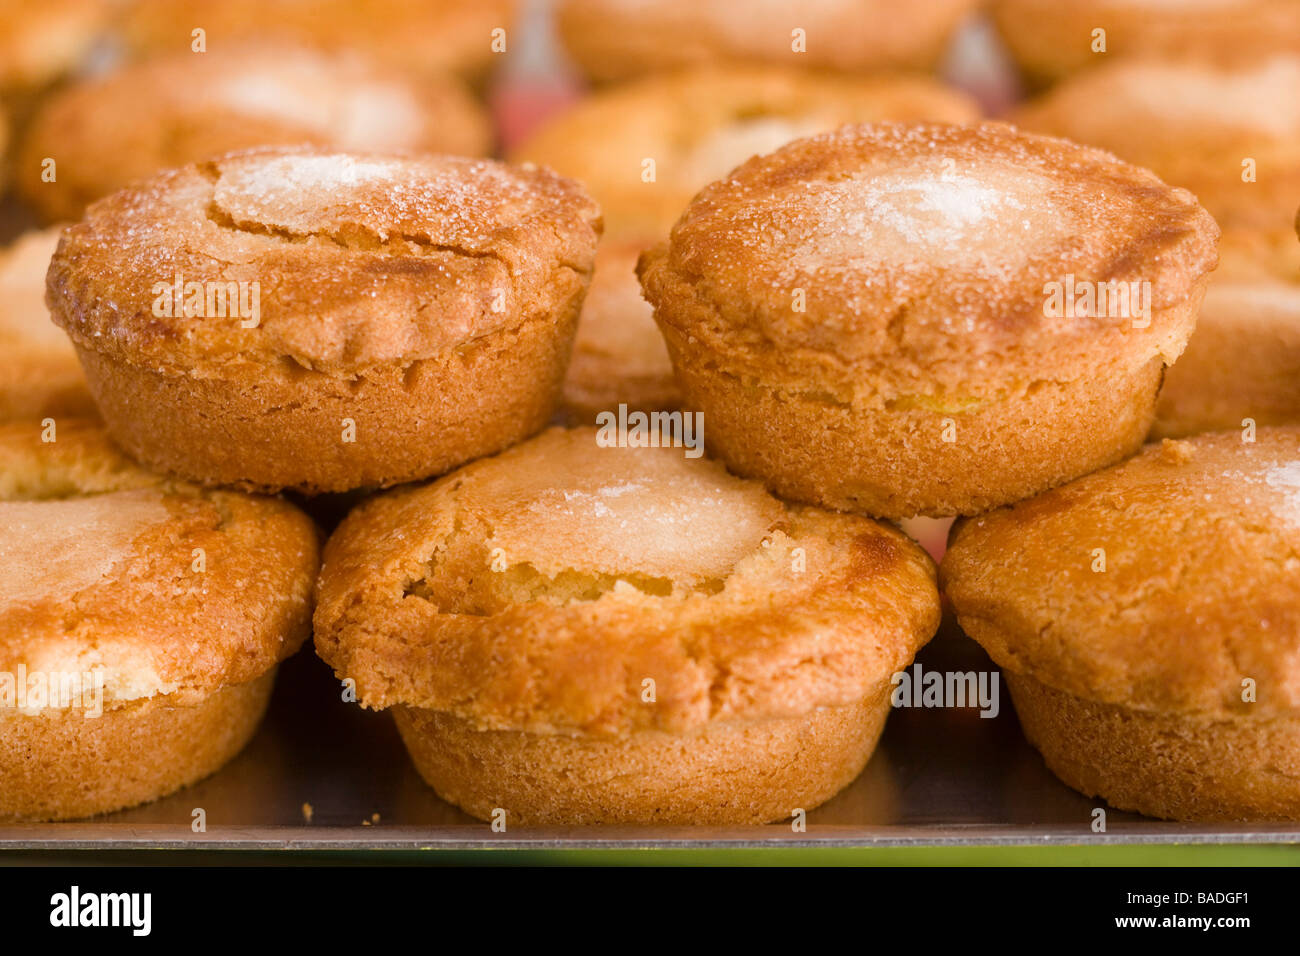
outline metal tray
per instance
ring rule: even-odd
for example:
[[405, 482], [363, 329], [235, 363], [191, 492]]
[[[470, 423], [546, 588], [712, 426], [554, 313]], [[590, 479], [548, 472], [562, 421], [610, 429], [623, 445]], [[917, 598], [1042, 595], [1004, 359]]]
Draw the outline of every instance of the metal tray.
[[[880, 747], [859, 779], [830, 802], [808, 814], [806, 833], [794, 833], [789, 823], [746, 827], [630, 827], [516, 828], [500, 834], [439, 799], [414, 770], [389, 716], [343, 703], [329, 670], [306, 649], [284, 665], [266, 721], [246, 750], [216, 775], [160, 801], [86, 821], [0, 827], [0, 852], [20, 850], [223, 849], [258, 850], [472, 850], [478, 848], [534, 850], [669, 848], [1009, 846], [1140, 844], [1300, 844], [1300, 825], [1192, 825], [1169, 823], [1108, 809], [1106, 833], [1091, 831], [1093, 808], [1105, 805], [1074, 792], [1056, 780], [1022, 736], [1004, 686], [997, 718], [981, 718], [975, 709], [896, 709], [890, 717]], [[986, 656], [949, 621], [918, 659], [926, 670], [976, 670], [992, 668]], [[196, 833], [190, 827], [194, 808], [206, 811], [206, 832]], [[312, 820], [306, 821], [302, 805], [311, 804]]]

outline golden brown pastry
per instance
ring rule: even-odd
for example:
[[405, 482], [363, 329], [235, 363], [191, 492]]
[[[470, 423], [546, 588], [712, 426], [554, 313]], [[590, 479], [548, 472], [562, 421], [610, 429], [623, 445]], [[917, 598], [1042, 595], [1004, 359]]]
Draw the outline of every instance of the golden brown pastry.
[[688, 457], [684, 448], [601, 446], [597, 429], [555, 430], [429, 484], [373, 497], [349, 516], [328, 543], [315, 628], [317, 650], [369, 708], [391, 708], [419, 772], [443, 798], [484, 819], [504, 810], [506, 824], [665, 823], [763, 823], [814, 807], [848, 784], [868, 761], [888, 712], [891, 675], [907, 666], [938, 626], [939, 606], [928, 557], [899, 531], [866, 519], [785, 504], [706, 459]]
[[1300, 503], [1300, 428], [1260, 429], [1249, 444], [1240, 429], [1148, 446], [1138, 457], [1007, 508], [957, 523], [941, 568], [942, 583], [964, 629], [1003, 668], [1024, 733], [1066, 784], [1119, 808], [1180, 820], [1300, 820]]
[[747, 164], [699, 194], [674, 227], [669, 241], [641, 257], [640, 273], [689, 407], [705, 412], [707, 445], [739, 474], [760, 479], [781, 496], [883, 517], [973, 513], [1026, 496], [1123, 458], [1139, 447], [1151, 424], [1159, 381], [1190, 335], [1208, 274], [1215, 264], [1216, 224], [1192, 196], [1100, 151], [995, 125], [882, 124], [851, 127], [796, 142]]
[[46, 272], [62, 231], [58, 226], [22, 235], [0, 253], [0, 422], [48, 417], [92, 417], [97, 414], [74, 349], [66, 334], [52, 322], [44, 301]]
[[561, 0], [557, 8], [557, 27], [564, 45], [581, 70], [594, 82], [609, 82], [657, 71], [722, 62], [759, 63], [842, 71], [933, 68], [940, 60], [957, 25], [976, 5], [976, 0], [940, 0], [901, 4], [884, 0], [826, 0], [813, 4], [793, 4], [776, 0], [750, 0], [742, 6], [722, 0], [651, 0], [647, 3], [624, 0]]
[[388, 485], [430, 476], [507, 446], [542, 428], [555, 410], [599, 231], [599, 212], [578, 184], [540, 169], [454, 157], [392, 157], [266, 148], [172, 170], [93, 204], [83, 221], [68, 230], [50, 267], [47, 298], [54, 318], [71, 336], [112, 437], [136, 458], [156, 468], [201, 482], [258, 490], [292, 488], [311, 493]]
[[128, 0], [119, 28], [128, 48], [140, 55], [189, 51], [194, 29], [203, 28], [208, 51], [235, 49], [251, 42], [284, 42], [316, 48], [326, 53], [354, 52], [398, 69], [416, 72], [455, 72], [476, 81], [487, 72], [498, 54], [493, 50], [494, 30], [504, 30], [508, 53], [516, 0], [313, 0], [309, 4], [298, 0]]
[[[459, 81], [451, 77], [411, 77], [352, 58], [286, 47], [240, 45], [201, 54], [183, 52], [148, 60], [67, 88], [41, 105], [27, 130], [20, 150], [18, 174], [23, 195], [48, 221], [79, 219], [86, 204], [154, 173], [230, 151], [257, 146], [310, 144], [333, 149], [375, 152], [424, 152], [481, 155], [490, 150], [491, 136], [486, 116]], [[56, 177], [51, 183], [46, 172], [46, 158], [55, 160]]]
[[594, 193], [604, 212], [608, 247], [599, 255], [596, 276], [584, 312], [566, 385], [566, 404], [572, 416], [589, 423], [597, 412], [616, 409], [620, 403], [647, 410], [676, 407], [680, 397], [662, 341], [633, 272], [636, 254], [662, 238], [696, 192], [754, 155], [768, 152], [793, 139], [853, 122], [883, 119], [964, 122], [978, 118], [978, 106], [965, 94], [925, 78], [851, 78], [814, 75], [775, 67], [697, 68], [648, 78], [596, 93], [550, 123], [515, 151], [515, 159], [535, 161], [582, 181]]
[[1233, 66], [1188, 61], [1175, 63], [1121, 61], [1072, 78], [1019, 112], [1016, 119], [1028, 128], [1105, 148], [1193, 192], [1223, 228], [1222, 261], [1202, 307], [1196, 331], [1179, 363], [1170, 370], [1161, 393], [1155, 434], [1166, 437], [1240, 426], [1247, 417], [1259, 424], [1300, 423], [1300, 395], [1294, 386], [1300, 367], [1300, 253], [1292, 233], [1292, 211], [1300, 192], [1300, 54], [1294, 54]]
[[[1300, 6], [1292, 0], [1069, 0], [993, 0], [990, 11], [999, 34], [1031, 83], [1039, 86], [1087, 69], [1127, 59], [1178, 59], [1187, 58], [1248, 63], [1277, 52], [1300, 50]], [[1104, 52], [1095, 52], [1097, 30], [1104, 30]], [[1094, 107], [1104, 112], [1104, 102]]]
[[317, 534], [308, 517], [282, 501], [200, 488], [159, 478], [134, 465], [111, 446], [99, 426], [70, 419], [59, 422], [52, 436], [38, 424], [0, 424], [0, 651], [0, 822], [85, 817], [153, 800], [213, 773], [236, 754], [255, 732], [269, 698], [277, 664], [297, 649], [309, 631], [313, 580], [318, 566]]

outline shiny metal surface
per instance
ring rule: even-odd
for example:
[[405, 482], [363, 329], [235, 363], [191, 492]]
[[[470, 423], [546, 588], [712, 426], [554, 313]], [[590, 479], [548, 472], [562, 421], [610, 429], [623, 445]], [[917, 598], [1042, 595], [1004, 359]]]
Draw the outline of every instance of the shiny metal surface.
[[[794, 833], [789, 823], [758, 827], [518, 829], [500, 834], [438, 799], [413, 770], [388, 714], [368, 712], [339, 700], [338, 686], [324, 666], [307, 651], [285, 665], [266, 722], [249, 747], [220, 773], [162, 801], [88, 821], [0, 827], [0, 850], [201, 847], [240, 849], [556, 849], [661, 847], [888, 846], [1277, 843], [1300, 843], [1300, 825], [1204, 826], [1167, 823], [1108, 809], [1106, 833], [1091, 831], [1093, 808], [1103, 805], [1070, 790], [1056, 780], [1024, 740], [1003, 687], [1000, 716], [985, 720], [972, 709], [899, 709], [891, 715], [879, 751], [855, 783], [823, 807], [809, 813], [807, 832]], [[987, 657], [949, 623], [919, 659], [925, 669], [966, 671], [990, 668]], [[207, 832], [191, 831], [193, 809], [206, 811]], [[312, 822], [304, 820], [304, 803], [312, 806]]]

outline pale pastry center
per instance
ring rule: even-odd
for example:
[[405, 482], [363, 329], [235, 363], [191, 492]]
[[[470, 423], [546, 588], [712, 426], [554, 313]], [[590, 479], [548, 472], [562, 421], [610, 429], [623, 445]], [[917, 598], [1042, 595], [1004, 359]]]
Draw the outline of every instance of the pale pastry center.
[[110, 493], [91, 497], [40, 501], [0, 501], [0, 524], [6, 531], [0, 539], [0, 613], [45, 599], [63, 600], [103, 580], [130, 556], [132, 542], [151, 526], [167, 521], [168, 511], [156, 489], [145, 489]]
[[1070, 219], [1049, 199], [1055, 184], [1046, 177], [1024, 171], [989, 167], [961, 167], [951, 161], [928, 168], [878, 173], [865, 172], [848, 179], [809, 185], [797, 215], [808, 220], [794, 225], [801, 240], [792, 262], [801, 268], [842, 267], [859, 263], [866, 267], [882, 262], [892, 265], [926, 262], [939, 267], [972, 267], [1013, 270], [1022, 266], [1034, 251], [1052, 247], [1069, 235]]
[[526, 492], [499, 516], [494, 526], [493, 544], [502, 548], [509, 563], [527, 562], [547, 573], [561, 565], [586, 572], [692, 579], [726, 576], [740, 559], [753, 552], [766, 533], [773, 516], [773, 502], [763, 493], [743, 487], [729, 487], [709, 472], [683, 465], [681, 449], [609, 449], [599, 453], [618, 463], [595, 474], [568, 476], [561, 482]]

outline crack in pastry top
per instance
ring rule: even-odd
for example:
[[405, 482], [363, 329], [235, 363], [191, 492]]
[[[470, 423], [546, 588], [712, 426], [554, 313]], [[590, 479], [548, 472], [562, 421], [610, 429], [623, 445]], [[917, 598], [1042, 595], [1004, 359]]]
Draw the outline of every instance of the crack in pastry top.
[[[589, 271], [600, 226], [599, 211], [579, 185], [538, 167], [447, 156], [356, 155], [316, 149], [259, 149], [171, 171], [94, 204], [83, 222], [70, 229], [50, 268], [49, 299], [55, 318], [78, 342], [160, 366], [287, 356], [306, 368], [350, 375], [380, 362], [408, 364], [495, 331], [533, 321], [549, 321], [556, 300], [576, 294]], [[176, 275], [198, 282], [257, 281], [261, 286], [261, 325], [241, 329], [236, 318], [156, 317], [153, 286]]]

